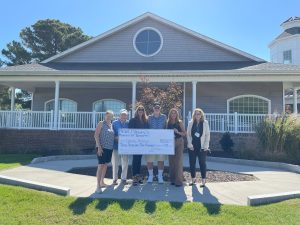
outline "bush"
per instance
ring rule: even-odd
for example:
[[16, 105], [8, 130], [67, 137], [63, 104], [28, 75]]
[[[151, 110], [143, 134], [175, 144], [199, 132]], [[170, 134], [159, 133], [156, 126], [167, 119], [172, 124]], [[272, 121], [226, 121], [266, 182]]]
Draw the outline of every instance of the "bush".
[[256, 133], [259, 141], [265, 153], [272, 153], [278, 155], [285, 155], [289, 157], [292, 162], [299, 164], [300, 162], [300, 119], [293, 115], [287, 116], [289, 115], [283, 115], [275, 117], [268, 117], [264, 119], [261, 123], [257, 125], [256, 129]]
[[225, 152], [232, 153], [233, 149], [232, 151], [232, 146], [233, 148], [234, 144], [233, 140], [232, 140], [229, 132], [225, 132], [227, 133], [224, 133], [220, 141], [218, 142], [220, 143], [222, 148]]

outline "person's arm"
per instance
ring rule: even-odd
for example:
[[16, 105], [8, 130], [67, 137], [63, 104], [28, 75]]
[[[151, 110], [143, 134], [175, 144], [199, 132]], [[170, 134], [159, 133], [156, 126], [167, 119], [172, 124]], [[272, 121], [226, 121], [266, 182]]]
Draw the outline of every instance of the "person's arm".
[[185, 128], [184, 127], [183, 122], [180, 122], [179, 124], [181, 131], [180, 133], [177, 129], [177, 134], [181, 135], [182, 137], [186, 136]]
[[118, 141], [118, 128], [115, 126], [117, 126], [115, 120], [112, 124], [113, 129], [114, 133], [114, 139], [117, 143]]
[[205, 134], [204, 145], [204, 150], [208, 151], [206, 150], [211, 151], [209, 150], [210, 134], [210, 130], [209, 125], [207, 121], [204, 122], [205, 128], [205, 132], [204, 136]]
[[192, 126], [192, 122], [190, 122], [188, 123], [187, 132], [187, 143], [188, 141], [187, 147], [191, 150], [193, 150], [192, 140], [191, 131]]
[[99, 138], [102, 127], [103, 122], [101, 120], [97, 125], [94, 136], [96, 144], [97, 152], [98, 155], [101, 156], [103, 152]]

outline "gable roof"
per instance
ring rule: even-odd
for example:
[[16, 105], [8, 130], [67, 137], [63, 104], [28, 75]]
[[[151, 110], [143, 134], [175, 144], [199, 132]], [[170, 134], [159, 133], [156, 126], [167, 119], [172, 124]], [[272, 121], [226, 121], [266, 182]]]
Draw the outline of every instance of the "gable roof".
[[254, 61], [261, 62], [262, 62], [266, 61], [262, 59], [240, 50], [225, 44], [218, 41], [196, 32], [175, 23], [149, 12], [148, 12], [131, 20], [97, 36], [87, 41], [73, 47], [65, 51], [51, 57], [41, 62], [42, 63], [48, 63], [76, 51], [92, 44], [111, 35], [143, 20], [147, 18], [150, 18], [155, 20], [164, 24], [166, 24], [176, 29], [186, 33], [214, 45], [232, 52], [239, 55], [243, 56]]

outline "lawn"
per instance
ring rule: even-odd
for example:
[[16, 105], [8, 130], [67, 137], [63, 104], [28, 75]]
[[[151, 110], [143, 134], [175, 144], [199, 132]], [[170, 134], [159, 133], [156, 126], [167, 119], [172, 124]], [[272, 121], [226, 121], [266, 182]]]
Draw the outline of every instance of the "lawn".
[[229, 224], [266, 224], [270, 225], [287, 224], [299, 224], [300, 218], [300, 199], [294, 199], [274, 204], [255, 207], [224, 205], [214, 205], [198, 203], [177, 203], [127, 200], [113, 200], [67, 197], [12, 186], [0, 185], [0, 225], [27, 224], [86, 224], [176, 224], [180, 225], [189, 224], [220, 224], [224, 225]]
[[0, 154], [0, 170], [12, 168], [16, 167], [30, 163], [33, 158], [38, 157], [38, 155], [30, 154]]

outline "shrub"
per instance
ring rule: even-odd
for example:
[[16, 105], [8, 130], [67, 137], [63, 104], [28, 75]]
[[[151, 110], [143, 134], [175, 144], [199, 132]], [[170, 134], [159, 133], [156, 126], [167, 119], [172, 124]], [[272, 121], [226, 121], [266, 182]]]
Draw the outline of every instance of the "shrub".
[[300, 119], [293, 115], [282, 115], [280, 116], [272, 117], [268, 117], [264, 119], [261, 123], [256, 126], [256, 133], [259, 141], [263, 148], [263, 151], [268, 152], [266, 153], [286, 154], [292, 162], [300, 163]]
[[225, 152], [232, 153], [233, 149], [232, 151], [232, 146], [233, 148], [234, 144], [233, 140], [232, 140], [229, 132], [225, 132], [227, 133], [224, 133], [220, 141], [218, 142], [220, 143], [222, 148]]

